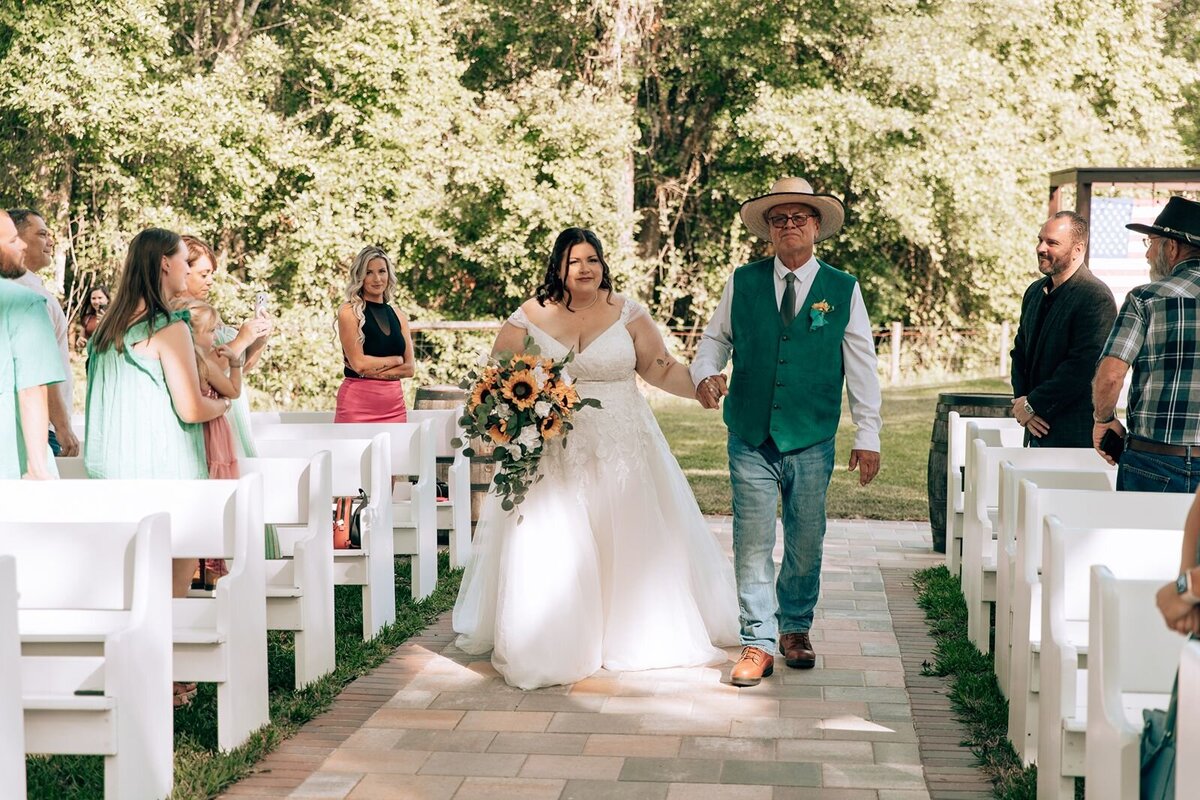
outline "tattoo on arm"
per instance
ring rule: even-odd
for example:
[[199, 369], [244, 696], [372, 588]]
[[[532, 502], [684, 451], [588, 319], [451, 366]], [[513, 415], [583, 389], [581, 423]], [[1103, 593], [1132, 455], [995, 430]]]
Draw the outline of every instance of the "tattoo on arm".
[[669, 352], [665, 350], [654, 362], [661, 368], [666, 368], [671, 363], [672, 359]]

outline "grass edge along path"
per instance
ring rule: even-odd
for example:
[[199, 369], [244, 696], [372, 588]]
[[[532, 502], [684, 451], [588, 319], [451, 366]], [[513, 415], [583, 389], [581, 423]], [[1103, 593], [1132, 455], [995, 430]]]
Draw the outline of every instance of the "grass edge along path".
[[[400, 645], [423, 630], [454, 603], [463, 571], [449, 569], [448, 554], [439, 552], [438, 581], [434, 593], [418, 603], [411, 598], [409, 561], [399, 559], [396, 564], [396, 621], [370, 640], [361, 640], [361, 587], [336, 587], [336, 669], [329, 675], [299, 690], [291, 688], [293, 665], [290, 634], [269, 631], [268, 652], [270, 679], [270, 723], [252, 734], [244, 745], [223, 753], [215, 747], [216, 709], [215, 684], [201, 684], [196, 700], [187, 708], [175, 712], [174, 800], [210, 800], [251, 772], [256, 763], [301, 729], [302, 725], [330, 708], [347, 684], [383, 663]], [[28, 797], [32, 800], [85, 800], [103, 796], [103, 759], [98, 756], [27, 756]]]
[[1005, 800], [1036, 800], [1036, 766], [1024, 767], [1008, 739], [1007, 732], [1008, 703], [1001, 693], [995, 675], [992, 656], [981, 653], [970, 640], [967, 633], [967, 610], [958, 579], [951, 576], [945, 565], [915, 571], [911, 577], [917, 594], [917, 603], [925, 612], [931, 636], [935, 641], [934, 663], [926, 667], [925, 674], [946, 678], [949, 698], [968, 734], [964, 743], [980, 760], [982, 769], [994, 779], [994, 795]]

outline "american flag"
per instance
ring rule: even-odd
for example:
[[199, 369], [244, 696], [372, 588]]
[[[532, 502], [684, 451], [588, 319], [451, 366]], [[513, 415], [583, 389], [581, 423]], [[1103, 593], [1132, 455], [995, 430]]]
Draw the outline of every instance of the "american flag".
[[1146, 249], [1142, 241], [1145, 235], [1125, 228], [1130, 223], [1151, 224], [1165, 205], [1166, 198], [1103, 198], [1093, 197], [1091, 207], [1089, 250], [1089, 265], [1093, 273], [1110, 287], [1119, 307], [1130, 289], [1150, 281], [1148, 265], [1145, 258]]

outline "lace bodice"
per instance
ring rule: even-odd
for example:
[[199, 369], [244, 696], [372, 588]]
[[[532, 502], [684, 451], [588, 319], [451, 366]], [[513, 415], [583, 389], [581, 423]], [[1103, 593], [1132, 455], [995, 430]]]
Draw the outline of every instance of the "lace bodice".
[[[625, 299], [619, 318], [578, 353], [567, 368], [581, 397], [600, 399], [601, 409], [583, 408], [576, 414], [566, 449], [551, 448], [542, 461], [562, 459], [580, 474], [581, 486], [586, 485], [589, 475], [604, 473], [620, 482], [629, 472], [628, 459], [643, 459], [642, 447], [662, 437], [650, 409], [636, 384], [636, 352], [627, 325], [647, 312], [633, 300]], [[508, 318], [510, 324], [528, 331], [545, 355], [558, 360], [571, 350], [530, 321], [522, 308]]]
[[[567, 371], [578, 381], [590, 383], [594, 382], [633, 381], [636, 358], [633, 341], [626, 327], [633, 320], [648, 313], [632, 300], [624, 299], [619, 318], [585, 347], [582, 352], [577, 352]], [[556, 359], [564, 357], [570, 349], [530, 321], [523, 308], [519, 308], [509, 317], [508, 322], [516, 327], [527, 330], [541, 348], [544, 355]]]

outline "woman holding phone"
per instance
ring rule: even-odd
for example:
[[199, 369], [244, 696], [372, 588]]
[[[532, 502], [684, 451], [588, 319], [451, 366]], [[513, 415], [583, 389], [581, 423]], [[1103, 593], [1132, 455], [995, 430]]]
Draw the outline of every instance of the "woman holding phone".
[[344, 359], [344, 378], [337, 395], [335, 422], [407, 422], [407, 412], [401, 379], [414, 376], [415, 362], [408, 318], [394, 308], [391, 301], [396, 284], [394, 268], [389, 256], [381, 248], [369, 246], [362, 249], [351, 264], [346, 289], [346, 301], [339, 309], [337, 323]]
[[[258, 293], [255, 303], [255, 315], [243, 322], [239, 329], [225, 324], [217, 328], [214, 338], [215, 345], [228, 347], [233, 355], [242, 359], [242, 376], [252, 371], [257, 365], [273, 328], [272, 321], [267, 310], [267, 294]], [[182, 241], [186, 247], [189, 271], [185, 290], [174, 297], [176, 307], [185, 307], [191, 301], [208, 302], [214, 278], [216, 261], [215, 253], [206, 242], [194, 236], [184, 234]], [[240, 457], [256, 457], [250, 421], [250, 409], [247, 390], [232, 402], [230, 418]], [[280, 552], [277, 534], [269, 524], [266, 531], [266, 558], [278, 558]]]

